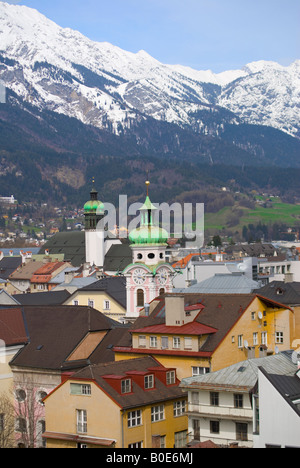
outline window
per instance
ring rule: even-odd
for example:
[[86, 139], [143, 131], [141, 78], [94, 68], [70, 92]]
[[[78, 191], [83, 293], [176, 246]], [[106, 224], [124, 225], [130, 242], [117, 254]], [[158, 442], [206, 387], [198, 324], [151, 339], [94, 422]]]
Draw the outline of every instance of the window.
[[283, 344], [284, 341], [283, 336], [283, 332], [276, 332], [275, 335], [275, 342], [278, 344]]
[[234, 407], [237, 408], [243, 408], [243, 395], [241, 394], [234, 394]]
[[27, 431], [27, 426], [26, 419], [19, 417], [16, 421], [16, 430], [17, 432], [26, 433]]
[[220, 430], [220, 425], [219, 421], [210, 421], [210, 433], [215, 434], [219, 434]]
[[88, 299], [88, 306], [92, 308], [94, 308], [94, 300], [92, 300]]
[[162, 436], [160, 436], [160, 447], [161, 449], [165, 449], [166, 447], [166, 436], [164, 435]]
[[168, 349], [169, 346], [168, 341], [168, 337], [162, 337], [161, 340], [161, 345], [162, 349]]
[[174, 417], [183, 416], [181, 415], [185, 414], [186, 407], [186, 403], [185, 400], [181, 400], [181, 401], [174, 402], [173, 407], [173, 413]]
[[256, 312], [251, 312], [251, 320], [255, 320], [256, 318]]
[[164, 405], [159, 405], [151, 408], [151, 422], [155, 422], [159, 421], [164, 420]]
[[176, 349], [180, 349], [180, 338], [178, 337], [173, 337], [173, 348]]
[[259, 345], [258, 344], [258, 334], [259, 333], [255, 332], [253, 334], [253, 346]]
[[71, 383], [70, 386], [70, 393], [73, 395], [91, 395], [91, 385], [89, 384], [83, 384]]
[[74, 306], [78, 306], [79, 305], [79, 301], [78, 300], [74, 300], [73, 303]]
[[182, 448], [186, 446], [187, 442], [187, 430], [175, 433], [175, 448]]
[[238, 346], [239, 348], [243, 348], [243, 335], [238, 335]]
[[160, 296], [164, 294], [165, 293], [165, 289], [163, 288], [162, 287], [159, 291], [159, 294]]
[[17, 401], [22, 402], [24, 402], [26, 399], [26, 394], [25, 390], [21, 389], [18, 389], [16, 393], [16, 397]]
[[122, 380], [121, 385], [121, 393], [123, 394], [132, 392], [131, 391], [131, 379], [125, 379], [127, 380]]
[[166, 381], [167, 385], [172, 385], [176, 383], [176, 372], [174, 371], [168, 371], [166, 375]]
[[266, 345], [267, 347], [267, 332], [262, 332], [261, 335], [261, 343], [262, 345]]
[[153, 348], [157, 348], [157, 337], [155, 336], [151, 336], [150, 339], [150, 347]]
[[143, 448], [143, 443], [142, 441], [140, 442], [132, 443], [128, 445], [128, 448], [131, 449], [139, 449]]
[[243, 441], [248, 441], [248, 425], [245, 423], [236, 423], [236, 440]]
[[204, 367], [192, 367], [192, 376], [204, 375], [210, 372], [210, 368]]
[[144, 336], [139, 336], [139, 347], [141, 347], [145, 348], [146, 346], [146, 337]]
[[144, 377], [144, 388], [146, 389], [150, 389], [154, 388], [154, 375], [149, 375]]
[[137, 306], [139, 307], [143, 307], [144, 305], [144, 291], [142, 289], [138, 289], [137, 292]]
[[191, 395], [192, 405], [198, 405], [199, 403], [199, 393], [197, 392], [191, 392]]
[[210, 402], [211, 406], [219, 406], [219, 393], [217, 392], [210, 392]]
[[87, 411], [85, 410], [77, 410], [77, 432], [80, 433], [87, 433]]
[[184, 340], [184, 348], [187, 350], [191, 350], [192, 348], [192, 338], [190, 337], [185, 337]]
[[142, 424], [142, 417], [141, 410], [136, 410], [128, 413], [128, 428], [139, 426]]
[[46, 441], [42, 436], [42, 435], [45, 431], [46, 427], [45, 421], [43, 420], [39, 420], [37, 424], [37, 444], [39, 448], [46, 448]]
[[110, 310], [110, 301], [109, 300], [105, 300], [104, 303], [104, 310]]

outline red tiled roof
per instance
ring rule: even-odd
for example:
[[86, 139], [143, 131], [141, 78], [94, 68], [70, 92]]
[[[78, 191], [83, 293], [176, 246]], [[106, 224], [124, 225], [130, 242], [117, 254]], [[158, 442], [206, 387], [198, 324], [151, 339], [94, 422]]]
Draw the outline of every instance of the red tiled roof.
[[152, 355], [150, 356], [161, 355], [175, 356], [184, 357], [210, 357], [212, 354], [212, 352], [206, 351], [191, 351], [187, 350], [185, 351], [165, 349], [159, 349], [153, 348], [149, 349], [145, 348], [136, 348], [119, 346], [115, 346], [113, 349], [114, 352], [124, 353], [129, 354], [127, 353], [136, 354], [141, 354], [147, 356]]
[[183, 335], [203, 335], [216, 333], [217, 329], [202, 324], [198, 322], [193, 321], [193, 322], [185, 324], [181, 326], [168, 326], [164, 324], [160, 324], [132, 330], [133, 333], [155, 333]]

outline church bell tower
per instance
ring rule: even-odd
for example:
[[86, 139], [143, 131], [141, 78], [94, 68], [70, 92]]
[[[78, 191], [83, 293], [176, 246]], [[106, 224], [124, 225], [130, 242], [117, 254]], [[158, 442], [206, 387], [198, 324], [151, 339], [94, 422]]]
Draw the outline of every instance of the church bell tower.
[[94, 186], [94, 178], [93, 180], [93, 186], [90, 195], [90, 200], [86, 202], [84, 206], [85, 228], [85, 240], [86, 262], [101, 268], [104, 263], [104, 232], [103, 227], [101, 227], [97, 224], [103, 219], [105, 211], [104, 205], [98, 198], [98, 193]]

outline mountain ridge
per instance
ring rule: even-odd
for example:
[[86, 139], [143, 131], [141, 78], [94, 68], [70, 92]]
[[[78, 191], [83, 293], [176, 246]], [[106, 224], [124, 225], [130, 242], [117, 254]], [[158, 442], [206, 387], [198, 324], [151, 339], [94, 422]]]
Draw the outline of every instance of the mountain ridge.
[[[297, 110], [300, 94], [300, 61], [296, 61], [286, 68], [274, 62], [258, 61], [246, 65], [240, 70], [233, 70], [215, 74], [210, 71], [199, 71], [180, 66], [163, 64], [142, 50], [136, 53], [128, 52], [106, 42], [96, 42], [69, 28], [62, 28], [37, 11], [24, 6], [4, 4], [0, 2], [0, 50], [6, 57], [17, 61], [19, 74], [23, 73], [23, 83], [8, 80], [11, 75], [2, 70], [0, 77], [8, 87], [24, 98], [33, 99], [29, 91], [34, 89], [41, 97], [40, 102], [36, 97], [36, 105], [41, 105], [41, 98], [45, 100], [49, 109], [78, 118], [83, 122], [103, 128], [103, 122], [99, 114], [95, 119], [86, 117], [84, 109], [71, 110], [66, 98], [61, 96], [57, 97], [48, 83], [48, 87], [35, 68], [35, 63], [47, 63], [71, 74], [74, 80], [72, 91], [88, 106], [95, 105], [94, 113], [104, 111], [108, 119], [112, 124], [113, 131], [117, 134], [119, 125], [123, 126], [127, 111], [134, 119], [136, 110], [143, 114], [157, 119], [175, 123], [183, 127], [191, 124], [189, 115], [205, 106], [218, 106], [232, 112], [246, 123], [251, 123], [272, 126], [295, 136], [299, 135], [299, 124]], [[84, 67], [108, 82], [101, 88], [86, 86], [78, 67]], [[270, 95], [267, 104], [259, 104], [267, 88]], [[208, 131], [200, 121], [197, 130], [204, 133]], [[26, 90], [25, 81], [29, 84], [30, 89]], [[253, 98], [253, 86], [257, 94]], [[206, 92], [209, 84], [211, 92]]]
[[[299, 189], [288, 184], [294, 185], [300, 166], [299, 114], [300, 61], [296, 61], [287, 68], [272, 62], [253, 62], [238, 70], [227, 71], [217, 74], [208, 71], [199, 71], [178, 65], [162, 64], [143, 50], [136, 53], [128, 52], [106, 42], [98, 43], [69, 28], [62, 28], [35, 10], [22, 6], [10, 5], [0, 2], [0, 78], [6, 87], [6, 102], [0, 105], [0, 192], [6, 196], [10, 186], [16, 187], [18, 197], [22, 199], [30, 194], [34, 200], [44, 200], [45, 194], [59, 203], [84, 197], [84, 184], [91, 180], [91, 174], [96, 175], [108, 200], [125, 188], [129, 195], [138, 194], [143, 177], [133, 176], [133, 168], [138, 168], [142, 175], [148, 167], [157, 181], [163, 181], [167, 176], [161, 177], [168, 167], [170, 181], [164, 184], [164, 194], [156, 187], [156, 193], [166, 197], [207, 187], [229, 185], [234, 190], [255, 190], [260, 187], [280, 193], [290, 193], [290, 199], [300, 197]], [[284, 172], [288, 186], [277, 187]], [[68, 176], [71, 167], [74, 178]], [[122, 165], [123, 169], [117, 169], [115, 165]]]

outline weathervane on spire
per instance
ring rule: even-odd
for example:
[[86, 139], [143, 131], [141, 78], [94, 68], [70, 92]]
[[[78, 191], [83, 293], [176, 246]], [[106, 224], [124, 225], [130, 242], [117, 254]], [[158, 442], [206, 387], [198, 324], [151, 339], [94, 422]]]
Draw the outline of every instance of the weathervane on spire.
[[147, 196], [149, 195], [148, 190], [149, 192], [149, 187], [150, 183], [149, 178], [149, 172], [147, 169], [147, 179], [145, 183], [145, 184], [147, 188]]

